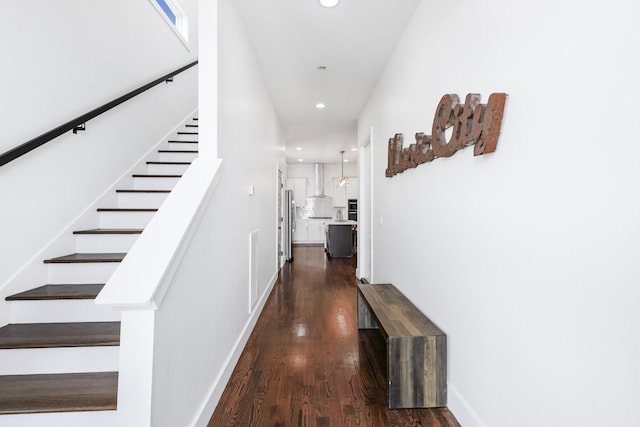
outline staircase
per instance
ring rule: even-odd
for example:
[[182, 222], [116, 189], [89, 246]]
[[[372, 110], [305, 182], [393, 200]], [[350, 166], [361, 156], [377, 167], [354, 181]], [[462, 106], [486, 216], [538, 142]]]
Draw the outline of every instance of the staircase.
[[156, 160], [146, 162], [146, 174], [132, 174], [133, 188], [116, 189], [117, 206], [98, 209], [95, 215], [96, 228], [74, 231], [76, 252], [44, 260], [47, 267], [47, 283], [7, 297], [11, 323], [0, 329], [0, 426], [114, 426], [117, 403], [118, 355], [120, 332], [119, 312], [96, 305], [93, 301], [181, 176], [198, 153], [198, 119], [194, 118], [157, 152]]

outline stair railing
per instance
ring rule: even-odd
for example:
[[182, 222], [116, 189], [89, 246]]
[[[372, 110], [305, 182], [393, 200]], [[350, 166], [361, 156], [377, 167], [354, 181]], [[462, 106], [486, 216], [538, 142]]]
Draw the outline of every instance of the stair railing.
[[123, 95], [99, 107], [92, 110], [38, 136], [0, 155], [0, 167], [39, 147], [69, 131], [76, 133], [85, 129], [88, 121], [117, 106], [138, 95], [163, 82], [172, 82], [174, 76], [196, 65], [199, 62], [196, 60], [176, 70]]

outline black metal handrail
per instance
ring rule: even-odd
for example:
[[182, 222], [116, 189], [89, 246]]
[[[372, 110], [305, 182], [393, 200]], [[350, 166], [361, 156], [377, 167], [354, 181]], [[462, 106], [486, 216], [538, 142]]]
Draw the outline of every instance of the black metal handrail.
[[57, 127], [0, 155], [0, 166], [6, 164], [52, 140], [53, 139], [69, 131], [83, 130], [86, 122], [149, 89], [165, 81], [171, 81], [172, 77], [196, 65], [198, 62], [197, 60], [149, 83], [95, 109]]

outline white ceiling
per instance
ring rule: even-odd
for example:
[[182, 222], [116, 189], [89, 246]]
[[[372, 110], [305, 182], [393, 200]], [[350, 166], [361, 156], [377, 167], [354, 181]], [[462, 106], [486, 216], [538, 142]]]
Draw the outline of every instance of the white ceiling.
[[[257, 54], [263, 75], [285, 133], [287, 163], [297, 163], [301, 157], [305, 163], [340, 163], [340, 150], [346, 150], [345, 158], [352, 162], [357, 161], [357, 153], [351, 150], [357, 147], [357, 119], [380, 76], [419, 0], [341, 0], [338, 6], [329, 9], [321, 7], [317, 0], [235, 0]], [[319, 101], [327, 105], [321, 110], [314, 108]], [[317, 66], [325, 66], [327, 70], [319, 71]]]

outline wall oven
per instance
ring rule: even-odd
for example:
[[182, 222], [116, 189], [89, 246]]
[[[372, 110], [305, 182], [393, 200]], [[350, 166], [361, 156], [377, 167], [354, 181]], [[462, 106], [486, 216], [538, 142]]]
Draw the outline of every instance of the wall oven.
[[358, 221], [357, 220], [358, 207], [358, 203], [357, 199], [348, 199], [348, 207], [347, 205], [348, 211], [348, 220]]

